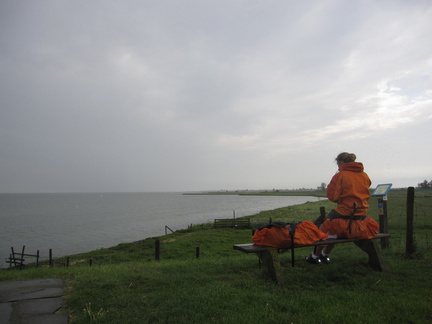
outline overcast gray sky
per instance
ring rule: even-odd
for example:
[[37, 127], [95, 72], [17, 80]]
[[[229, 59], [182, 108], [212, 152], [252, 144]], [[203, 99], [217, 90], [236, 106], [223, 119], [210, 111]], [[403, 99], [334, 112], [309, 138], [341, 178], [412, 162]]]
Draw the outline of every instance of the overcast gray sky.
[[432, 0], [337, 1], [215, 0], [101, 1], [5, 1], [0, 1], [0, 192], [177, 191], [317, 187], [323, 182], [328, 183], [336, 171], [335, 156], [342, 151], [354, 152], [375, 185], [392, 182], [394, 187], [415, 186], [423, 180], [432, 180], [432, 151], [430, 146], [432, 129]]

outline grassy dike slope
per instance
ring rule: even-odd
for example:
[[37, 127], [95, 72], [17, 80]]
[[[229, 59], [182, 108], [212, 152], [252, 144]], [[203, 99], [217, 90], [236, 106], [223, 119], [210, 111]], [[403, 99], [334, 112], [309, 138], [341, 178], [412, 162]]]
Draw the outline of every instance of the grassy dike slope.
[[[63, 278], [67, 285], [67, 310], [71, 315], [72, 323], [319, 323], [430, 323], [432, 319], [432, 284], [429, 277], [432, 268], [430, 247], [432, 238], [432, 191], [416, 191], [416, 236], [417, 253], [411, 257], [404, 256], [405, 242], [405, 190], [391, 190], [388, 205], [390, 231], [392, 235], [390, 249], [384, 252], [387, 264], [391, 270], [387, 273], [376, 272], [366, 266], [367, 256], [353, 244], [344, 244], [336, 247], [332, 255], [333, 262], [328, 265], [311, 265], [301, 261], [310, 251], [306, 248], [296, 250], [296, 268], [289, 268], [290, 259], [289, 253], [282, 255], [286, 287], [279, 287], [261, 277], [256, 256], [244, 254], [231, 248], [234, 243], [251, 242], [251, 230], [213, 229], [210, 224], [196, 225], [191, 228], [158, 238], [161, 242], [161, 261], [154, 261], [154, 238], [73, 256], [69, 268], [30, 268], [20, 271], [0, 271], [0, 281], [40, 278]], [[313, 220], [318, 217], [320, 205], [329, 210], [335, 205], [325, 200], [258, 213], [250, 217], [254, 225], [265, 224], [270, 216], [273, 220], [284, 221]], [[376, 199], [371, 197], [370, 216], [378, 215]], [[196, 246], [201, 250], [199, 259], [195, 258]], [[90, 258], [93, 265], [89, 266]]]

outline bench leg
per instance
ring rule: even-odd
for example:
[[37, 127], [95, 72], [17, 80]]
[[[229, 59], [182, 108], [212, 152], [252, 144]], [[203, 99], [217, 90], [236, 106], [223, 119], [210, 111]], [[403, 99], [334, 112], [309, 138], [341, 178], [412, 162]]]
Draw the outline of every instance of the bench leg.
[[262, 263], [264, 267], [264, 271], [275, 283], [279, 285], [283, 285], [283, 282], [281, 272], [281, 266], [278, 255], [278, 248], [272, 248], [265, 251], [258, 252], [256, 253]]
[[376, 240], [372, 240], [366, 239], [367, 240], [362, 240], [354, 242], [357, 246], [367, 253], [369, 257], [369, 261], [368, 263], [374, 270], [384, 272], [388, 270], [386, 266], [385, 265], [383, 256], [381, 251]]

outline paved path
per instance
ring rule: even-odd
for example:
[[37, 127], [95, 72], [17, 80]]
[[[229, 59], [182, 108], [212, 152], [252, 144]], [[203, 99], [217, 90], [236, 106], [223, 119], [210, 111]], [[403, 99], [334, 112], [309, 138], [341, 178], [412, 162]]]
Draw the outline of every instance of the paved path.
[[33, 280], [7, 282], [0, 282], [0, 324], [68, 324], [68, 313], [57, 312], [64, 305], [64, 300], [61, 298], [64, 294], [64, 285], [62, 279], [39, 279]]

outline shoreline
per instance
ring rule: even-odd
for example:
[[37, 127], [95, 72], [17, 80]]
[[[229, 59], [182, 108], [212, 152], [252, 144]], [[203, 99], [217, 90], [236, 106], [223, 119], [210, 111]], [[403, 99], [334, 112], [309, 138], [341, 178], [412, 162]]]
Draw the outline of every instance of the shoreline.
[[[211, 223], [218, 218], [231, 218], [234, 210], [237, 217], [248, 217], [263, 211], [301, 204], [307, 201], [317, 201], [321, 199], [309, 191], [304, 198], [284, 193], [283, 197], [277, 194], [253, 195], [249, 192], [241, 198], [238, 192], [227, 195], [211, 195], [207, 192], [202, 192], [208, 197], [198, 198], [183, 196], [182, 193], [170, 194], [152, 194], [112, 195], [108, 197], [97, 195], [61, 195], [62, 200], [57, 200], [57, 196], [47, 195], [47, 201], [41, 199], [45, 196], [33, 195], [16, 198], [4, 201], [11, 212], [6, 211], [2, 219], [9, 222], [10, 233], [20, 230], [21, 236], [4, 235], [7, 245], [3, 246], [1, 256], [1, 269], [7, 269], [11, 246], [15, 251], [15, 255], [19, 254], [24, 246], [27, 253], [34, 255], [40, 250], [40, 260], [48, 260], [48, 251], [52, 249], [54, 259], [90, 252], [101, 249], [109, 249], [124, 243], [134, 242], [164, 235], [164, 225], [175, 231], [186, 231], [189, 225]], [[53, 238], [42, 238], [48, 227], [56, 232]], [[28, 258], [27, 262], [33, 262], [33, 258]], [[70, 233], [64, 237], [65, 230]], [[27, 220], [24, 225], [23, 220]]]
[[[154, 250], [154, 241], [167, 236], [180, 234], [187, 232], [194, 232], [196, 231], [212, 229], [213, 221], [205, 221], [207, 222], [190, 224], [190, 227], [177, 229], [172, 232], [166, 234], [152, 235], [136, 240], [126, 241], [104, 247], [97, 248], [75, 253], [60, 255], [53, 255], [53, 260], [57, 260], [66, 263], [67, 258], [80, 259], [96, 258], [100, 255], [103, 255], [127, 246], [132, 246], [151, 245], [151, 250]], [[257, 223], [269, 218], [268, 214], [274, 214], [275, 212], [287, 210], [304, 210], [302, 209], [313, 210], [311, 206], [322, 203], [325, 200], [321, 200], [317, 197], [310, 195], [306, 197], [314, 197], [318, 199], [315, 201], [308, 201], [296, 204], [265, 210], [249, 215], [240, 216], [235, 218], [248, 218], [255, 219]], [[44, 266], [50, 261], [45, 257], [38, 262]], [[27, 263], [27, 266], [33, 267], [36, 263], [36, 261]], [[2, 267], [0, 270], [9, 270], [9, 267]], [[319, 208], [317, 206], [315, 214], [319, 212]], [[312, 221], [316, 219], [314, 215], [311, 219]], [[302, 214], [301, 212], [297, 214]]]
[[198, 192], [182, 193], [182, 195], [228, 195], [251, 196], [291, 196], [295, 197], [298, 196], [308, 196], [320, 198], [321, 197], [326, 197], [326, 190], [312, 190], [300, 189], [298, 190], [236, 190], [206, 191]]

